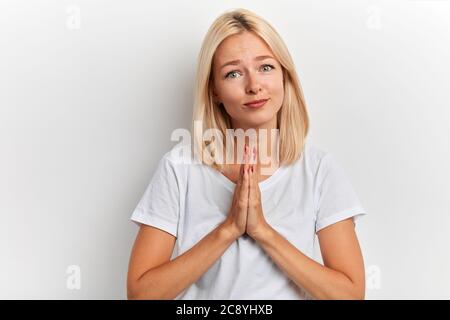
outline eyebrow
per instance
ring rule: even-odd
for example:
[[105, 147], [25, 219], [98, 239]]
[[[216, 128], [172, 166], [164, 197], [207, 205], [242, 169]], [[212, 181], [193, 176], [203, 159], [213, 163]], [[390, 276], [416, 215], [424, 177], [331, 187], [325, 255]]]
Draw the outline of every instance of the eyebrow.
[[[242, 61], [238, 59], [239, 60], [234, 60], [227, 62], [226, 63], [222, 65], [220, 69], [224, 68], [225, 66], [232, 65], [237, 65]], [[268, 55], [262, 55], [257, 57], [253, 60], [258, 61], [270, 58], [271, 59], [275, 59], [272, 56]]]

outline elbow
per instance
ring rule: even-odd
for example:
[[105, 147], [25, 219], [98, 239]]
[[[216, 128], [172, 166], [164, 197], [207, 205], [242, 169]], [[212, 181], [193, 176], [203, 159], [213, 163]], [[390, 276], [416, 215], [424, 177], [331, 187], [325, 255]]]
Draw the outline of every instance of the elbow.
[[330, 296], [324, 298], [320, 298], [318, 299], [335, 300], [364, 300], [365, 298], [365, 292], [358, 289], [355, 289], [344, 293], [342, 291], [341, 293]]
[[139, 288], [135, 284], [131, 286], [128, 286], [127, 291], [127, 299], [130, 300], [156, 300], [161, 299], [158, 297], [153, 295], [148, 292], [145, 292]]
[[164, 296], [161, 292], [157, 292], [156, 290], [151, 290], [143, 289], [140, 284], [139, 281], [134, 281], [132, 282], [128, 282], [127, 287], [127, 299], [130, 300], [169, 300], [173, 299], [172, 297], [168, 297]]
[[137, 288], [133, 287], [128, 287], [127, 290], [127, 299], [130, 300], [158, 300], [159, 298], [152, 295], [147, 292], [145, 293]]
[[360, 291], [357, 296], [357, 300], [365, 300], [365, 291], [364, 289]]
[[365, 293], [358, 290], [353, 290], [355, 291], [345, 293], [345, 294], [342, 293], [328, 296], [320, 297], [316, 297], [316, 299], [323, 300], [365, 300]]
[[350, 298], [348, 299], [355, 300], [365, 300], [365, 285], [363, 284], [354, 284], [354, 290], [353, 290]]
[[130, 300], [135, 300], [139, 299], [139, 291], [135, 282], [132, 282], [128, 281], [127, 286], [127, 299]]
[[334, 297], [330, 297], [329, 299], [345, 300], [365, 300], [365, 288], [364, 284], [356, 283], [352, 282], [351, 286], [349, 286]]
[[144, 290], [141, 287], [139, 280], [128, 280], [127, 285], [127, 299], [130, 300], [135, 300], [152, 299], [148, 294], [144, 294]]
[[358, 290], [349, 297], [347, 298], [350, 300], [365, 300], [365, 295], [364, 291], [362, 291]]
[[364, 277], [357, 278], [353, 278], [348, 276], [347, 277], [350, 281], [350, 286], [348, 292], [347, 290], [348, 294], [344, 299], [353, 300], [365, 300], [365, 281]]
[[365, 290], [366, 292], [365, 284], [365, 280], [363, 277], [362, 280], [356, 286], [356, 292], [357, 300], [365, 300]]

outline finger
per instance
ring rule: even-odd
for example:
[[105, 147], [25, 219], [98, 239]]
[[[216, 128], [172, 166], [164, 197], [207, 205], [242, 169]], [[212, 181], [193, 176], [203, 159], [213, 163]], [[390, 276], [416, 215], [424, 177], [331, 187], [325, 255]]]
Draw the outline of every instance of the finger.
[[255, 178], [254, 165], [251, 165], [250, 168], [249, 173], [250, 171], [249, 186], [249, 204], [253, 203], [254, 199], [255, 180]]
[[253, 163], [256, 165], [254, 169], [255, 172], [256, 170], [256, 173], [259, 173], [260, 165], [260, 159], [258, 154], [258, 150], [256, 146], [253, 149], [252, 153], [254, 161]]
[[[248, 205], [249, 190], [250, 176], [249, 166], [247, 163], [244, 173], [244, 179], [241, 191], [241, 195], [247, 202]], [[248, 162], [248, 159], [247, 160]]]
[[[249, 162], [250, 157], [250, 153], [249, 146], [246, 144], [245, 143], [244, 149], [243, 166], [245, 168], [247, 163]], [[244, 170], [243, 171], [244, 173]]]
[[250, 176], [249, 167], [250, 169], [250, 163], [249, 165], [250, 159], [250, 151], [248, 146], [246, 144], [246, 149], [244, 169], [245, 175], [246, 173], [245, 180], [244, 189], [246, 189], [245, 191], [248, 196], [248, 191]]
[[245, 151], [245, 166], [244, 166], [246, 171], [248, 171], [250, 160], [250, 152], [249, 147], [246, 143], [245, 148], [246, 148]]
[[260, 193], [259, 182], [259, 172], [260, 168], [258, 164], [254, 169], [254, 175], [255, 179], [254, 180], [254, 184], [253, 186], [254, 192], [253, 191], [254, 198], [257, 202], [258, 201]]
[[238, 180], [238, 190], [236, 190], [240, 193], [243, 187], [244, 174], [246, 170], [246, 164], [244, 163], [248, 162], [248, 149], [247, 145], [245, 145], [244, 150], [244, 155], [243, 160], [245, 160], [241, 163], [240, 168]]
[[249, 165], [249, 186], [250, 196], [251, 194], [251, 189], [252, 191], [254, 177], [253, 170], [253, 164]]
[[251, 193], [251, 201], [254, 203], [258, 202], [260, 199], [259, 177], [257, 170], [257, 166], [255, 165], [252, 169], [252, 176], [253, 174]]
[[253, 158], [255, 159], [254, 162], [253, 170], [255, 179], [257, 183], [260, 175], [261, 169], [261, 164], [259, 156], [257, 147], [254, 147], [252, 153]]

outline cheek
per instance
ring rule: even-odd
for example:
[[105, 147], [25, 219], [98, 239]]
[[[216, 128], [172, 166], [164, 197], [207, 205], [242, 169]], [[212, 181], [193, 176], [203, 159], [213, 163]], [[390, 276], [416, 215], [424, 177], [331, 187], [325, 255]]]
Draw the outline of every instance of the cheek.
[[278, 102], [283, 100], [284, 93], [283, 78], [280, 76], [278, 76], [271, 79], [271, 81], [267, 83], [267, 87], [269, 95], [271, 96], [273, 100], [278, 101]]
[[273, 91], [276, 92], [282, 92], [284, 91], [283, 86], [283, 76], [280, 72], [279, 74], [277, 74], [270, 80], [272, 80], [270, 84]]
[[222, 86], [221, 96], [223, 101], [233, 104], [242, 102], [244, 98], [242, 87], [242, 86], [238, 81], [234, 81], [234, 82], [227, 83], [226, 85]]

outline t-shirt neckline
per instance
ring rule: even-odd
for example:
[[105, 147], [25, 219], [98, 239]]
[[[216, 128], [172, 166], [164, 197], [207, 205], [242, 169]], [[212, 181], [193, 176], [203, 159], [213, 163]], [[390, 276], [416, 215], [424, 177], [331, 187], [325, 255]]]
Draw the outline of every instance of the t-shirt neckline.
[[[284, 165], [280, 165], [271, 176], [258, 183], [261, 191], [266, 189], [273, 185], [276, 181], [280, 179], [280, 178], [286, 170], [286, 166]], [[203, 165], [209, 168], [206, 169], [208, 170], [228, 189], [233, 192], [236, 186], [236, 184], [227, 177], [217, 170], [208, 165], [204, 164]]]

